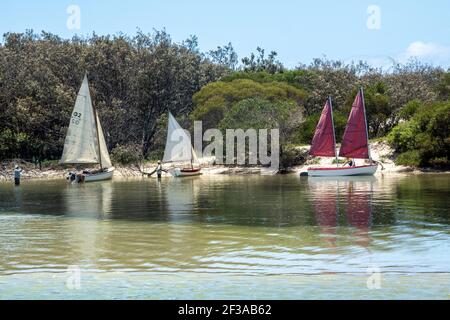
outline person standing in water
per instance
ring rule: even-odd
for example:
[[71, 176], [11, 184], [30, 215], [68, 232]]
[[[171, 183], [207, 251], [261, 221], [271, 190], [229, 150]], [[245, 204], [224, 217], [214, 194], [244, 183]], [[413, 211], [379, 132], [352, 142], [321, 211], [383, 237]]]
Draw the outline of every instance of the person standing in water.
[[21, 174], [23, 170], [17, 165], [16, 164], [14, 171], [14, 181], [16, 186], [19, 186], [20, 184]]
[[150, 176], [156, 172], [157, 174], [158, 179], [160, 179], [162, 175], [162, 172], [166, 172], [167, 173], [168, 171], [162, 168], [162, 164], [161, 161], [158, 161], [157, 167], [152, 172], [147, 175]]

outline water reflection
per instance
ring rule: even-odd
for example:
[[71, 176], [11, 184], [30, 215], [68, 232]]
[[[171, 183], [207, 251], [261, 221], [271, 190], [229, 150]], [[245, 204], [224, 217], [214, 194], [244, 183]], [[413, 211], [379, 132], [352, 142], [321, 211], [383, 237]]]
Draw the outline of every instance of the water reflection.
[[72, 217], [95, 217], [101, 219], [106, 219], [112, 213], [113, 185], [112, 181], [106, 181], [102, 183], [75, 184], [69, 185], [62, 191], [65, 202], [65, 215]]
[[183, 214], [192, 214], [198, 208], [199, 194], [201, 183], [198, 177], [187, 177], [184, 179], [172, 179], [163, 189], [160, 184], [159, 183], [159, 187], [163, 190], [167, 209], [169, 214], [169, 218], [171, 221], [176, 220]]
[[253, 177], [219, 177], [155, 180], [157, 179], [113, 181], [82, 185], [68, 185], [57, 181], [25, 183], [18, 190], [9, 185], [0, 185], [0, 274], [52, 270], [65, 271], [68, 265], [79, 265], [84, 269], [102, 271], [170, 272], [174, 271], [235, 273], [244, 274], [287, 274], [337, 272], [366, 272], [369, 257], [385, 270], [402, 271], [445, 270], [449, 263], [446, 253], [449, 241], [448, 206], [449, 179], [442, 177], [429, 178], [425, 177], [324, 179], [319, 178], [301, 179], [297, 176]]
[[369, 231], [372, 219], [372, 210], [373, 186], [376, 181], [376, 177], [342, 177], [332, 178], [310, 177], [308, 180], [316, 221], [322, 232], [330, 246], [335, 246], [336, 238], [336, 229], [339, 224], [339, 218], [340, 212], [345, 212], [345, 223], [352, 228], [352, 236], [356, 244], [366, 247], [368, 247], [371, 241]]

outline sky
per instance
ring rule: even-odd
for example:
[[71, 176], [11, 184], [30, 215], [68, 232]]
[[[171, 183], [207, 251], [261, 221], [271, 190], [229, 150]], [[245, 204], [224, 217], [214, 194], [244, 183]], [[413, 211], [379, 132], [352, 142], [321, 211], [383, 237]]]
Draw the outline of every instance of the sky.
[[85, 36], [94, 33], [101, 35], [123, 33], [133, 36], [138, 28], [146, 33], [165, 28], [175, 42], [180, 42], [192, 35], [198, 36], [201, 51], [205, 52], [231, 42], [240, 58], [247, 56], [259, 46], [269, 52], [273, 50], [278, 52], [278, 59], [288, 67], [294, 67], [300, 63], [309, 64], [313, 58], [324, 56], [348, 62], [362, 59], [377, 67], [389, 68], [393, 60], [403, 63], [413, 58], [444, 68], [450, 67], [450, 0], [425, 1], [387, 0], [311, 0], [307, 1], [295, 0], [221, 0], [184, 0], [120, 0], [54, 0], [50, 1], [2, 0], [0, 6], [0, 32], [23, 32], [27, 29], [51, 32], [67, 39], [76, 34]]

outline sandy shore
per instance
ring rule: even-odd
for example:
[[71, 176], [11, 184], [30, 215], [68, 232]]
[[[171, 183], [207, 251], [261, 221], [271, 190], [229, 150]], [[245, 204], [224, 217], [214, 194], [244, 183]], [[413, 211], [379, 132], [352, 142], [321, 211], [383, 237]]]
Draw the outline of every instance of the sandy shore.
[[[419, 169], [411, 167], [395, 165], [394, 161], [395, 157], [394, 151], [388, 144], [381, 142], [375, 142], [371, 144], [371, 154], [373, 159], [381, 164], [381, 168], [375, 173], [378, 175], [389, 173], [412, 173], [443, 172], [431, 169]], [[213, 159], [207, 159], [202, 161], [201, 165], [203, 174], [208, 175], [229, 174], [227, 175], [247, 175], [251, 174], [270, 175], [278, 173], [273, 171], [268, 168], [257, 166], [253, 167], [247, 166], [235, 166], [213, 165]], [[70, 169], [66, 168], [44, 168], [41, 170], [37, 169], [32, 165], [24, 165], [23, 168], [22, 178], [26, 180], [33, 179], [65, 179]], [[140, 177], [145, 176], [143, 172], [151, 172], [156, 167], [156, 163], [147, 163], [141, 167], [135, 166], [117, 166], [113, 177], [120, 178]], [[299, 174], [306, 171], [309, 166], [334, 166], [333, 162], [334, 158], [311, 158], [303, 165], [289, 168], [288, 173]], [[13, 166], [0, 169], [0, 181], [12, 181]], [[310, 146], [305, 146], [297, 148], [308, 150]], [[357, 160], [358, 165], [363, 164], [364, 160]], [[165, 172], [164, 175], [170, 175]]]
[[[238, 175], [259, 174], [274, 174], [274, 173], [265, 168], [259, 167], [229, 167], [218, 165], [202, 164], [202, 171], [204, 175], [213, 175], [234, 174]], [[36, 169], [32, 166], [23, 165], [22, 180], [28, 180], [43, 179], [47, 180], [54, 179], [65, 179], [68, 173], [72, 169], [54, 168], [43, 168], [42, 170]], [[141, 168], [137, 166], [115, 166], [114, 178], [122, 178], [143, 177], [148, 176], [144, 173], [152, 172], [156, 168], [156, 163], [150, 163]], [[13, 181], [13, 167], [1, 170], [0, 171], [0, 181]], [[170, 174], [163, 172], [163, 176], [170, 176]], [[165, 167], [163, 168], [167, 169], [170, 167]]]

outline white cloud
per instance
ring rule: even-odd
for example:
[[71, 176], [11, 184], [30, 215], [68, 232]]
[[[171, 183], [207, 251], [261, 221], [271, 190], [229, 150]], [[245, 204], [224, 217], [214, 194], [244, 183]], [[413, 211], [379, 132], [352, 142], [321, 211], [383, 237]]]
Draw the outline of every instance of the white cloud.
[[399, 62], [404, 63], [411, 59], [416, 59], [434, 64], [435, 65], [450, 65], [450, 46], [444, 46], [439, 44], [433, 43], [427, 43], [420, 41], [415, 41], [408, 46], [405, 51], [398, 56]]

